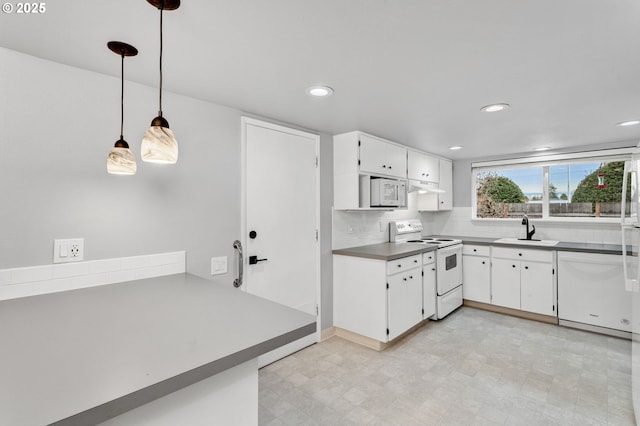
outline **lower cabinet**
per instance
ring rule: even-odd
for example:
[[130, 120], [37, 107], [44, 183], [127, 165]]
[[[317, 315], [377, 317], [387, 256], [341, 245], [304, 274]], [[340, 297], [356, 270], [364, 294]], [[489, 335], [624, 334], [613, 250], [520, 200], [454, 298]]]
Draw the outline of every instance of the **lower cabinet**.
[[516, 260], [493, 258], [491, 270], [492, 276], [491, 288], [492, 294], [491, 303], [500, 306], [516, 309], [521, 309], [521, 287], [520, 262]]
[[436, 314], [436, 267], [435, 252], [428, 252], [423, 255], [423, 289], [422, 316], [424, 320], [431, 317]]
[[491, 271], [490, 246], [474, 245], [465, 244], [463, 247], [463, 299], [486, 303], [491, 303]]
[[[423, 320], [423, 303], [424, 299], [422, 254], [418, 254], [390, 261], [342, 255], [334, 255], [334, 326], [383, 342], [391, 341]], [[435, 300], [435, 274], [433, 278], [434, 296]]]
[[387, 276], [388, 288], [388, 340], [394, 339], [415, 325], [422, 321], [422, 268], [418, 267], [402, 273], [398, 273], [392, 276]]
[[492, 252], [491, 291], [493, 304], [506, 307], [545, 315], [556, 316], [556, 289], [554, 251], [498, 247], [493, 247]]

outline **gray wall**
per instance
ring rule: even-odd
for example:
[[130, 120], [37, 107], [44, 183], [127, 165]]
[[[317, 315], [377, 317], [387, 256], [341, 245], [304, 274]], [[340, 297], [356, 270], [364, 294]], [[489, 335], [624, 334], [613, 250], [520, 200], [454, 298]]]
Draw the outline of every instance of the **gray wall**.
[[[52, 263], [53, 239], [85, 237], [85, 259], [89, 260], [187, 250], [187, 271], [230, 286], [235, 274], [233, 241], [240, 238], [241, 111], [166, 92], [163, 97], [164, 114], [178, 138], [180, 150], [178, 165], [157, 165], [140, 162], [139, 152], [142, 135], [157, 112], [157, 89], [129, 82], [125, 83], [125, 136], [138, 160], [138, 173], [134, 176], [113, 176], [106, 173], [106, 156], [119, 136], [120, 103], [120, 79], [43, 60], [0, 48], [0, 193], [3, 197], [0, 212], [0, 269]], [[323, 327], [331, 325], [331, 249], [332, 149], [331, 138], [321, 134], [322, 260]], [[210, 273], [210, 257], [227, 255], [230, 273], [213, 277]], [[130, 57], [125, 64], [125, 71], [136, 60]], [[114, 71], [119, 71], [119, 61], [114, 57]]]

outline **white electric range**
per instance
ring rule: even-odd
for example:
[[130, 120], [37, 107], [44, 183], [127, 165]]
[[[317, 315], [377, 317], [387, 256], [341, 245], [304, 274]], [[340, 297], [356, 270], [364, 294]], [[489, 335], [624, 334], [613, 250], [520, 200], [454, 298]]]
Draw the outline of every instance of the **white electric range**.
[[423, 228], [421, 221], [417, 219], [397, 221], [390, 221], [390, 235], [389, 242], [394, 243], [400, 243], [419, 244], [437, 247], [436, 256], [436, 319], [441, 319], [462, 305], [462, 241], [458, 239], [423, 237], [421, 235]]

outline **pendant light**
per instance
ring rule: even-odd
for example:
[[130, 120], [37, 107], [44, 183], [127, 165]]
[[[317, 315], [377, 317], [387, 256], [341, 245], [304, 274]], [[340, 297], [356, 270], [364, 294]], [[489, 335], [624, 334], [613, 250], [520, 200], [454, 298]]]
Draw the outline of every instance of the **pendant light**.
[[159, 92], [159, 111], [158, 116], [153, 119], [151, 123], [151, 127], [147, 130], [143, 137], [141, 148], [141, 154], [142, 160], [146, 162], [170, 164], [176, 164], [178, 157], [178, 145], [175, 137], [162, 113], [162, 60], [163, 44], [162, 19], [164, 10], [176, 10], [180, 5], [180, 0], [147, 0], [147, 2], [160, 10], [160, 54], [159, 69], [160, 73]]
[[124, 140], [123, 135], [124, 105], [124, 60], [125, 56], [135, 56], [139, 53], [136, 48], [126, 43], [115, 41], [111, 41], [107, 43], [109, 49], [121, 57], [121, 115], [120, 138], [110, 152], [107, 161], [107, 170], [109, 174], [130, 175], [135, 175], [137, 168], [135, 157], [129, 147], [128, 143]]

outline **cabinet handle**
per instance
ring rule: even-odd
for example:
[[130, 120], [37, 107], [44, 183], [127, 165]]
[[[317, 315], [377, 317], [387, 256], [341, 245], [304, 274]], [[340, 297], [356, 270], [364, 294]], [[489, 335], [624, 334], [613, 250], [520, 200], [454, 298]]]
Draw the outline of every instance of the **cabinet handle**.
[[383, 168], [386, 168], [386, 165], [382, 165]]
[[485, 261], [482, 261], [483, 266], [485, 263]]
[[404, 279], [403, 277], [403, 281], [407, 281], [407, 280], [406, 276]]
[[515, 266], [517, 265], [512, 265], [513, 268], [517, 267]]
[[477, 249], [473, 249], [474, 252], [477, 252]]
[[433, 271], [436, 271], [436, 269], [434, 268], [430, 269]]
[[528, 266], [525, 266], [525, 269], [529, 269]]
[[403, 266], [400, 264], [399, 264], [396, 266], [400, 268]]
[[419, 261], [414, 259], [414, 263], [419, 263], [417, 262]]
[[413, 276], [409, 276], [410, 279], [413, 279]]
[[518, 253], [519, 256], [522, 256], [522, 253]]
[[387, 167], [390, 169], [392, 169], [392, 166]]

